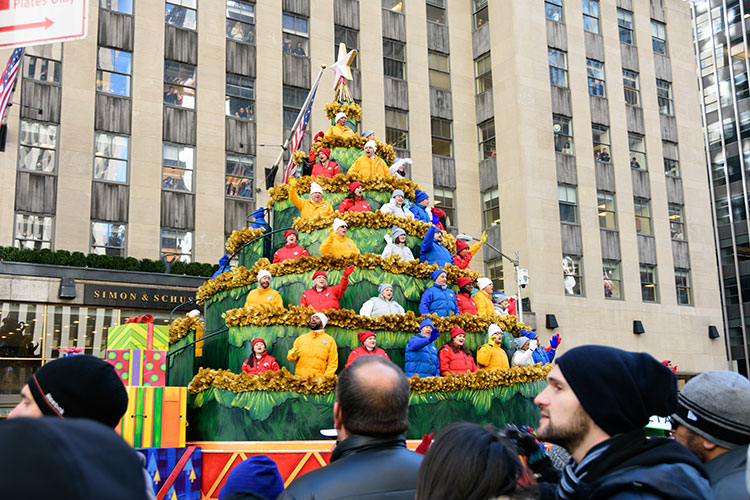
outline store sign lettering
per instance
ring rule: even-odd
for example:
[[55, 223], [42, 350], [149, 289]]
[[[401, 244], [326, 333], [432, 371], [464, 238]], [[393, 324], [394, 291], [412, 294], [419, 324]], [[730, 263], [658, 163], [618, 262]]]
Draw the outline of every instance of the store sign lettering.
[[177, 305], [194, 299], [193, 293], [174, 290], [154, 289], [145, 289], [141, 288], [103, 285], [95, 285], [85, 284], [84, 289], [84, 300], [86, 304], [97, 305], [159, 308], [164, 309], [170, 309]]

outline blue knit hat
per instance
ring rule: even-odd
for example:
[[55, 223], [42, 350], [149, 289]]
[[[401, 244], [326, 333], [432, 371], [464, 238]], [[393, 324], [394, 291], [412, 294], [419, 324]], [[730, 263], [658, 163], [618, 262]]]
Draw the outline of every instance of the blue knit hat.
[[421, 321], [419, 329], [421, 329], [420, 330], [426, 326], [430, 326], [430, 327], [434, 328], [434, 324], [431, 319], [432, 318], [426, 317]]
[[446, 273], [447, 275], [447, 273], [445, 269], [438, 269], [434, 271], [433, 271], [430, 276], [433, 281], [435, 281], [441, 274]]
[[221, 500], [235, 492], [242, 491], [249, 491], [270, 499], [275, 499], [284, 489], [284, 484], [276, 463], [266, 455], [256, 455], [246, 459], [233, 468], [227, 477], [218, 497]]
[[415, 201], [418, 203], [424, 200], [429, 199], [429, 195], [424, 192], [420, 190], [416, 190], [415, 195]]
[[538, 336], [537, 335], [535, 332], [527, 330], [521, 330], [520, 335], [528, 338], [533, 340], [534, 339]]

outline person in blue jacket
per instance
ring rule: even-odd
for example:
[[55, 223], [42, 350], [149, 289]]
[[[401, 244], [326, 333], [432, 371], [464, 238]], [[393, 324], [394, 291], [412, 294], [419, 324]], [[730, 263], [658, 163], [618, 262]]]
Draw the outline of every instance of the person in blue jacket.
[[[533, 353], [533, 360], [535, 364], [538, 363], [546, 364], [552, 362], [556, 354], [556, 350], [561, 340], [560, 336], [557, 334], [550, 339], [550, 348], [545, 348], [539, 345]], [[520, 335], [532, 339], [538, 338], [538, 335], [534, 331], [522, 330]]]
[[419, 310], [420, 313], [426, 315], [434, 313], [441, 317], [446, 317], [455, 314], [459, 314], [456, 296], [447, 286], [447, 272], [441, 268], [432, 272], [431, 277], [435, 283], [423, 293], [420, 301]]
[[443, 231], [434, 225], [431, 225], [425, 235], [420, 248], [420, 260], [429, 264], [436, 263], [439, 267], [443, 267], [448, 263], [453, 264], [453, 258], [450, 251], [442, 245], [443, 237]]
[[439, 338], [439, 332], [434, 326], [433, 322], [429, 317], [422, 320], [419, 333], [408, 340], [405, 353], [405, 372], [407, 377], [411, 377], [415, 374], [422, 377], [440, 376], [440, 371], [438, 353], [437, 348], [433, 342]]
[[417, 189], [415, 193], [415, 200], [416, 204], [410, 207], [410, 211], [414, 214], [416, 220], [419, 220], [430, 224], [432, 220], [431, 213], [427, 211], [427, 207], [429, 204], [429, 195], [422, 191]]
[[220, 258], [219, 263], [219, 268], [213, 274], [211, 279], [215, 279], [220, 275], [227, 271], [231, 271], [231, 266], [229, 265], [230, 259], [230, 254], [225, 254]]

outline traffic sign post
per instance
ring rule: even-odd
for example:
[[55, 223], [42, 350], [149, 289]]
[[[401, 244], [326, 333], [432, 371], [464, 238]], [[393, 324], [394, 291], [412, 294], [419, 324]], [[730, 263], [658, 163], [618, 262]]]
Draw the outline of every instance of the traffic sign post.
[[20, 47], [68, 41], [85, 38], [87, 33], [88, 15], [88, 0], [0, 0], [0, 48]]

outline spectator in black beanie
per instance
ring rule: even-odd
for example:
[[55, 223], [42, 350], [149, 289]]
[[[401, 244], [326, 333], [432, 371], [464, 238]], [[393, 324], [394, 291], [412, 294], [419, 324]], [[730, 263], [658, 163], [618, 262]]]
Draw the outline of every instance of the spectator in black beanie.
[[592, 345], [574, 348], [556, 360], [557, 364], [547, 376], [548, 385], [534, 400], [541, 411], [541, 418], [537, 428], [537, 438], [560, 445], [571, 453], [573, 460], [565, 469], [557, 490], [557, 499], [668, 499], [697, 500], [714, 498], [707, 476], [701, 464], [687, 449], [667, 437], [646, 439], [644, 428], [652, 415], [669, 416], [676, 408], [676, 378], [674, 373], [648, 354], [629, 352], [609, 347]]

